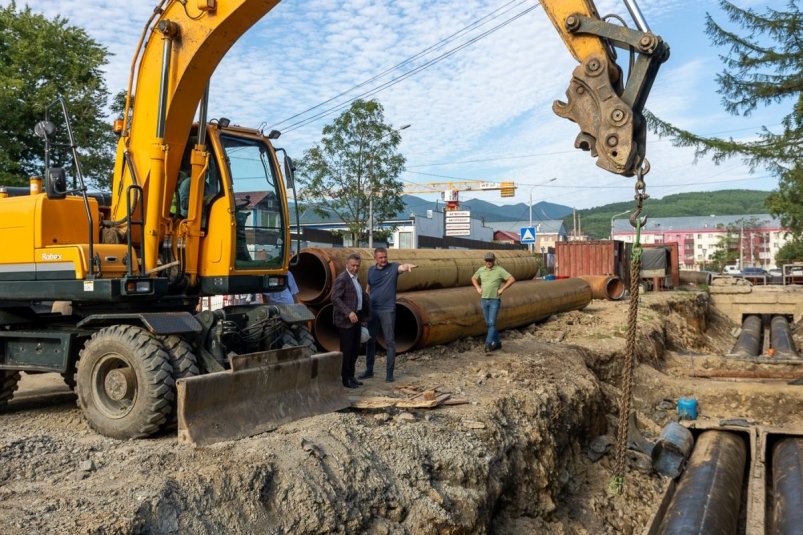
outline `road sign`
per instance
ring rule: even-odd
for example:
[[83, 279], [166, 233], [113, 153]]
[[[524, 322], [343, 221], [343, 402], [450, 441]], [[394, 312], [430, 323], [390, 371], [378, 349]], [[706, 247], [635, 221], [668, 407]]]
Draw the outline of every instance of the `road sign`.
[[447, 220], [451, 217], [470, 217], [470, 211], [465, 210], [461, 211], [460, 210], [457, 210], [453, 211], [447, 211], [445, 212]]
[[472, 228], [471, 227], [470, 223], [446, 223], [446, 230], [469, 230]]
[[521, 227], [520, 232], [520, 243], [525, 244], [534, 244], [536, 241], [536, 234], [535, 227]]
[[445, 236], [470, 236], [472, 231], [468, 230], [446, 230], [445, 234], [447, 235]]

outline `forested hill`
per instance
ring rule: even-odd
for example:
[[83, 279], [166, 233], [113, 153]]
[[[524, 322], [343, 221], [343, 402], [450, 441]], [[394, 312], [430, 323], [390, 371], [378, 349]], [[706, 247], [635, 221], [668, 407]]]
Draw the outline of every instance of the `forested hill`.
[[[712, 192], [686, 193], [668, 195], [660, 199], [648, 199], [644, 204], [644, 214], [653, 217], [672, 217], [718, 215], [764, 214], [768, 212], [763, 203], [769, 192], [750, 190], [721, 190]], [[582, 231], [598, 239], [607, 239], [610, 234], [611, 218], [616, 214], [633, 209], [635, 201], [630, 201], [610, 204], [595, 208], [577, 211]], [[573, 225], [573, 219], [571, 214], [563, 219], [567, 231], [571, 232]], [[620, 215], [616, 218], [623, 218], [627, 215]]]

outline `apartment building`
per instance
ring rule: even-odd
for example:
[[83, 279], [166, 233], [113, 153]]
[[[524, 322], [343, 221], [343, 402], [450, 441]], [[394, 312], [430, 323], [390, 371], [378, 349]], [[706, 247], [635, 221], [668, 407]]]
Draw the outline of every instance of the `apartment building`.
[[[786, 229], [782, 227], [779, 220], [767, 214], [756, 215], [704, 216], [658, 218], [649, 218], [645, 227], [641, 231], [641, 242], [647, 244], [656, 244], [674, 242], [678, 243], [680, 269], [704, 269], [722, 240], [731, 228], [731, 248], [740, 252], [741, 265], [761, 267], [765, 269], [775, 267], [774, 257], [780, 248], [788, 241]], [[635, 236], [635, 231], [627, 219], [614, 219], [612, 227], [612, 235], [614, 239], [633, 243]]]

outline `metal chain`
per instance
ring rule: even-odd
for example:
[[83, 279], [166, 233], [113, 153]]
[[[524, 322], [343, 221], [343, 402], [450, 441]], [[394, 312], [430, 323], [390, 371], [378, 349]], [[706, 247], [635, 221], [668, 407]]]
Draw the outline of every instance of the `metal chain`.
[[640, 284], [640, 272], [642, 247], [640, 241], [640, 231], [646, 225], [647, 217], [640, 217], [643, 207], [643, 201], [650, 197], [646, 192], [646, 184], [644, 180], [644, 174], [649, 171], [649, 164], [645, 161], [645, 165], [640, 168], [635, 186], [636, 207], [629, 217], [629, 221], [636, 231], [631, 255], [630, 278], [630, 295], [626, 341], [622, 383], [622, 392], [619, 405], [619, 417], [615, 445], [615, 454], [613, 478], [610, 486], [615, 493], [621, 494], [624, 487], [625, 461], [628, 437], [629, 414], [632, 402], [633, 374], [634, 366], [637, 358], [636, 345], [638, 305]]

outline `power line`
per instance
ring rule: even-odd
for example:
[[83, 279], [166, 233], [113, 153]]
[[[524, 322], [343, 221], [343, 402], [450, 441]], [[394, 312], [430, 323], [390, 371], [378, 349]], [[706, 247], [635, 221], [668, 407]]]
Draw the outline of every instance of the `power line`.
[[442, 61], [513, 22], [540, 6], [540, 4], [525, 9], [512, 17], [473, 38], [450, 50], [397, 77], [374, 88], [364, 92], [345, 102], [331, 107], [313, 116], [299, 121], [290, 125], [284, 129], [285, 133], [295, 130], [318, 120], [348, 106], [354, 101], [364, 97], [371, 96], [397, 84], [414, 75]]
[[270, 128], [278, 128], [283, 124], [333, 101], [349, 93], [354, 90], [369, 84], [391, 72], [399, 69], [431, 51], [439, 49], [460, 35], [480, 26], [503, 15], [501, 11], [506, 9], [511, 4], [518, 3], [514, 8], [526, 2], [528, 0], [510, 0], [509, 2], [491, 12], [432, 45], [409, 57], [401, 62], [358, 84], [342, 92], [327, 100], [280, 121], [270, 126]]

